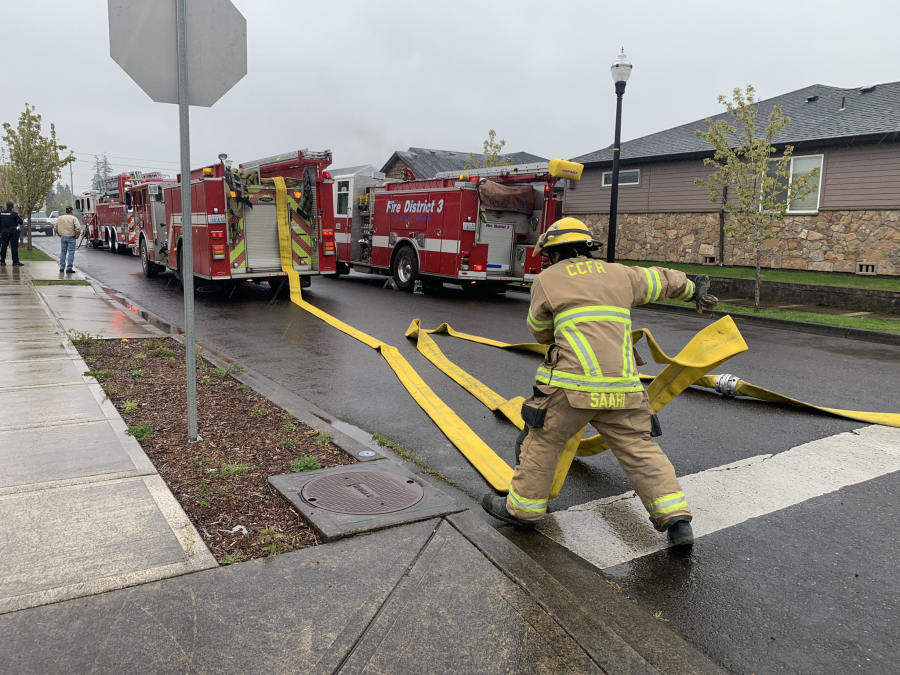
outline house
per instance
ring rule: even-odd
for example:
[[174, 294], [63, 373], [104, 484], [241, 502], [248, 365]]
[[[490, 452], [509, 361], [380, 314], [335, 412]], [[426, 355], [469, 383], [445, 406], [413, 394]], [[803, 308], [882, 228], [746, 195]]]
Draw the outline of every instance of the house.
[[[793, 145], [792, 173], [820, 170], [817, 189], [800, 203], [791, 203], [787, 217], [773, 228], [773, 238], [764, 241], [762, 265], [770, 268], [900, 275], [900, 82], [851, 89], [814, 85], [760, 102], [757, 120], [762, 127], [773, 106], [779, 104], [791, 121], [775, 140], [776, 148]], [[755, 265], [755, 248], [729, 235], [720, 236], [728, 222], [720, 203], [711, 203], [708, 188], [694, 184], [695, 178], [707, 178], [712, 171], [702, 160], [713, 155], [711, 146], [694, 134], [709, 127], [704, 119], [677, 127], [622, 143], [617, 222], [617, 257], [625, 259], [734, 265]], [[567, 181], [562, 212], [582, 219], [605, 241], [608, 224], [612, 159], [612, 146], [573, 159], [586, 165], [581, 183]]]
[[[411, 171], [410, 179], [426, 179], [433, 178], [437, 173], [445, 171], [463, 171], [469, 159], [469, 153], [411, 147], [406, 151], [396, 151], [384, 165], [381, 170], [389, 178], [404, 179], [404, 169]], [[520, 164], [546, 161], [548, 159], [524, 152], [499, 154], [500, 159], [513, 158], [513, 164]], [[482, 160], [486, 157], [482, 154], [475, 153], [475, 157]]]

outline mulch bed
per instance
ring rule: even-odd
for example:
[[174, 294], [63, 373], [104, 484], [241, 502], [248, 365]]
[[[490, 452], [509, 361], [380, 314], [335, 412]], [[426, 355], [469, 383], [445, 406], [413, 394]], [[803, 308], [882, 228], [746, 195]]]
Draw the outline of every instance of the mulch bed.
[[77, 341], [76, 347], [191, 520], [218, 561], [225, 564], [267, 556], [319, 544], [315, 533], [288, 503], [266, 482], [271, 475], [354, 463], [354, 459], [330, 443], [330, 436], [316, 432], [230, 375], [198, 356], [198, 430], [202, 440], [189, 444], [187, 434], [184, 346], [169, 338], [106, 340], [85, 338]]

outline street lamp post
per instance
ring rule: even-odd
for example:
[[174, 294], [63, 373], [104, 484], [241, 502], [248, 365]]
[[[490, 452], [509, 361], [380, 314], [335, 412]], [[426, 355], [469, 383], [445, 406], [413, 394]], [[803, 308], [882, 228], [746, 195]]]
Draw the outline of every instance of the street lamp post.
[[614, 146], [613, 151], [613, 162], [607, 252], [607, 262], [613, 263], [615, 260], [618, 188], [619, 178], [620, 144], [622, 101], [627, 81], [631, 73], [632, 65], [627, 59], [623, 49], [611, 68], [617, 99]]

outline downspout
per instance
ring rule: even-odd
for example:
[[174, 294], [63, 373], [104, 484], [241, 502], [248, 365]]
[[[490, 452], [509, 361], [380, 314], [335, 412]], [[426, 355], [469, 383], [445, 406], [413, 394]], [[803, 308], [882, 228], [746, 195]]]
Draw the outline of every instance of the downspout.
[[719, 247], [718, 266], [724, 266], [725, 226], [725, 204], [727, 201], [728, 187], [727, 185], [723, 187], [722, 198], [722, 204], [719, 213], [719, 222], [720, 226], [719, 237]]

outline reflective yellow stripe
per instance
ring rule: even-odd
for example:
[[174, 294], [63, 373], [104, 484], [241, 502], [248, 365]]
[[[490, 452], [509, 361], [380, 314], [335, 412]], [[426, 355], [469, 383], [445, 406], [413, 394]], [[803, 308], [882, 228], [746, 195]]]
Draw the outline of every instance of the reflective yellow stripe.
[[530, 309], [527, 316], [527, 324], [536, 331], [539, 332], [548, 330], [552, 327], [553, 323], [552, 321], [539, 321], [535, 319]]
[[639, 377], [605, 377], [601, 375], [594, 376], [590, 375], [581, 375], [549, 369], [542, 366], [537, 369], [536, 381], [565, 389], [601, 393], [630, 393], [644, 390]]
[[518, 510], [534, 513], [544, 513], [547, 509], [547, 499], [530, 499], [522, 497], [510, 488], [508, 495], [510, 499]]
[[645, 504], [645, 507], [652, 517], [666, 514], [683, 508], [687, 510], [687, 504], [682, 491], [675, 493], [670, 493]]
[[574, 326], [578, 323], [586, 321], [611, 321], [625, 324], [630, 322], [630, 310], [612, 306], [584, 306], [560, 313], [554, 319], [554, 331], [558, 332], [569, 326]]
[[678, 299], [681, 300], [686, 301], [690, 300], [693, 295], [695, 291], [695, 285], [692, 281], [688, 280], [686, 286], [685, 290], [682, 294]]
[[679, 499], [684, 497], [683, 491], [668, 494], [651, 501], [645, 503], [645, 506], [648, 510], [652, 507], [674, 499]]
[[688, 509], [687, 501], [681, 501], [681, 502], [662, 508], [651, 511], [649, 515], [654, 516], [664, 515], [673, 511], [681, 509]]
[[561, 332], [569, 344], [572, 350], [578, 359], [585, 375], [597, 374], [591, 372], [589, 364], [577, 341], [577, 337], [571, 333], [572, 332], [567, 329]]
[[662, 289], [661, 279], [657, 270], [649, 268], [643, 268], [648, 279], [648, 290], [645, 299], [645, 303], [651, 302], [656, 300], [660, 297]]
[[631, 325], [630, 322], [625, 327], [623, 346], [623, 377], [629, 377], [633, 375], [632, 368], [632, 356], [629, 347], [631, 343]]

